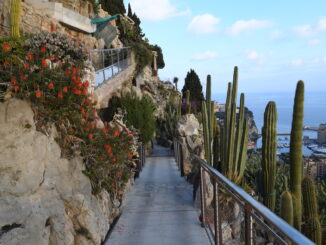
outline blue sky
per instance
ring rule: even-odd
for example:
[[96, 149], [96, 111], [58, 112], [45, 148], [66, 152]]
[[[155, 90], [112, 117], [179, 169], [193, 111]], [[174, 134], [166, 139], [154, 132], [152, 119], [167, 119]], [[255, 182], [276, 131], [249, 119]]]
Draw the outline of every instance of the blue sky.
[[130, 1], [133, 10], [142, 20], [141, 27], [151, 43], [160, 45], [163, 50], [166, 66], [159, 74], [162, 80], [172, 80], [174, 76], [180, 77], [179, 88], [182, 88], [186, 74], [191, 68], [197, 72], [204, 87], [207, 74], [211, 74], [213, 81], [213, 93], [222, 93], [226, 91], [228, 81], [232, 79], [233, 68], [236, 64], [239, 68], [239, 90], [245, 92], [259, 92], [294, 91], [296, 82], [301, 79], [305, 81], [307, 91], [326, 91], [326, 2], [321, 0], [307, 1], [301, 0], [297, 1], [289, 0], [260, 1], [256, 0], [239, 1], [197, 0], [126, 0], [126, 7]]

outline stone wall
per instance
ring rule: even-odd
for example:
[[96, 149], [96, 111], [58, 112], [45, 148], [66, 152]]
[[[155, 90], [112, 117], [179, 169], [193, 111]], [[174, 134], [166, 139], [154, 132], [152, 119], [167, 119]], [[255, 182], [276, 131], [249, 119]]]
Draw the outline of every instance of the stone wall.
[[[101, 49], [105, 46], [103, 40], [98, 40], [91, 35], [74, 29], [67, 26], [63, 25], [55, 19], [54, 19], [40, 11], [36, 9], [30, 4], [23, 2], [22, 5], [21, 21], [20, 28], [23, 33], [37, 33], [43, 31], [49, 31], [54, 30], [58, 32], [66, 34], [69, 37], [84, 45], [86, 49]], [[0, 36], [9, 36], [10, 18], [10, 0], [2, 0], [0, 3]]]
[[86, 0], [49, 0], [49, 2], [53, 2], [62, 3], [64, 7], [74, 11], [78, 13], [87, 17], [92, 18], [94, 17], [93, 5]]
[[55, 139], [57, 131], [53, 128], [48, 136], [36, 130], [33, 110], [27, 102], [15, 99], [0, 104], [0, 150], [1, 154], [0, 165], [0, 245], [16, 245], [20, 244], [29, 245], [99, 245], [104, 240], [113, 220], [120, 212], [121, 204], [119, 200], [111, 201], [110, 195], [104, 190], [99, 196], [92, 195], [92, 189], [90, 181], [82, 172], [84, 165], [82, 159], [78, 157], [70, 160], [61, 157], [61, 150]]

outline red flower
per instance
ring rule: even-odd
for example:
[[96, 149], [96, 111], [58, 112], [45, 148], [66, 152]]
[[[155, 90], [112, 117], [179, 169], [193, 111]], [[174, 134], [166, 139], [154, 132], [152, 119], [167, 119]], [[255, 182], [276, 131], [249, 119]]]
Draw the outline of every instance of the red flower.
[[11, 84], [15, 85], [17, 83], [17, 79], [14, 77], [12, 77], [11, 80]]
[[128, 136], [132, 136], [132, 132], [127, 132], [126, 136], [127, 135]]
[[107, 129], [106, 128], [102, 128], [102, 132], [105, 133], [107, 132]]
[[82, 93], [82, 95], [87, 95], [87, 90], [83, 90]]
[[66, 70], [65, 73], [68, 78], [70, 74], [70, 71], [68, 70]]
[[115, 187], [115, 183], [113, 181], [111, 184], [111, 187], [115, 188], [113, 187]]
[[54, 56], [50, 56], [50, 60], [53, 61], [54, 60]]
[[63, 87], [62, 91], [65, 93], [69, 92], [68, 91], [68, 89], [66, 85], [65, 87]]
[[43, 68], [47, 67], [47, 63], [46, 59], [42, 59], [42, 66]]
[[105, 144], [105, 148], [106, 148], [108, 153], [110, 153], [112, 149], [113, 148], [109, 145]]
[[5, 42], [3, 45], [3, 51], [6, 52], [10, 50], [10, 45], [9, 44]]
[[133, 154], [129, 153], [128, 154], [128, 158], [131, 159], [133, 158]]
[[19, 88], [19, 86], [15, 85], [17, 86], [14, 86], [13, 90], [16, 92], [18, 92]]
[[[48, 86], [49, 89], [53, 89], [54, 87], [53, 83], [49, 83]], [[61, 94], [62, 94], [62, 93], [61, 92]]]
[[80, 82], [77, 82], [77, 86], [80, 90], [82, 87], [82, 82], [78, 81]]
[[89, 134], [88, 136], [89, 140], [92, 140], [93, 138], [93, 134]]
[[28, 61], [29, 60], [33, 60], [34, 56], [33, 58], [33, 54], [28, 53], [27, 56]]
[[41, 96], [41, 92], [40, 91], [36, 91], [35, 96], [37, 97], [35, 98], [40, 98]]
[[81, 110], [81, 113], [84, 113], [85, 111], [85, 110], [82, 106], [80, 110]]
[[82, 119], [80, 122], [81, 125], [84, 125], [85, 124], [85, 120]]
[[74, 89], [73, 92], [74, 94], [79, 95], [81, 94], [81, 91], [77, 89]]
[[25, 69], [28, 69], [29, 68], [29, 64], [25, 63], [23, 64], [25, 65], [23, 65]]
[[112, 161], [115, 162], [116, 162], [116, 158], [113, 158]]
[[120, 135], [120, 131], [118, 130], [114, 130], [113, 136], [116, 137], [118, 137]]
[[87, 88], [89, 87], [89, 82], [87, 81], [86, 80], [83, 84], [84, 87]]
[[61, 91], [59, 92], [58, 93], [58, 97], [59, 99], [63, 99], [63, 95]]
[[8, 61], [4, 61], [3, 63], [4, 67], [8, 66], [10, 63]]
[[108, 153], [109, 158], [110, 157], [114, 156], [113, 155], [112, 152]]
[[119, 172], [117, 172], [115, 175], [116, 178], [119, 178], [123, 175]]
[[79, 71], [79, 69], [75, 67], [73, 67], [72, 70], [72, 74], [74, 74]]
[[46, 51], [46, 49], [44, 45], [41, 45], [40, 51], [41, 53], [45, 53]]

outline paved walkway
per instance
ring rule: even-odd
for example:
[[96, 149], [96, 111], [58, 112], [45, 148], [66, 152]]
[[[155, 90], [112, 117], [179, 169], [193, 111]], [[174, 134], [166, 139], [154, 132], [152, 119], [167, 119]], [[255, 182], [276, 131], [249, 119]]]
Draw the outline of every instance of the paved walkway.
[[166, 148], [155, 146], [153, 156], [146, 159], [146, 164], [132, 191], [128, 194], [128, 198], [122, 214], [105, 245], [204, 245], [209, 245], [210, 242], [204, 228], [203, 230], [198, 219], [199, 214], [198, 210], [194, 208], [192, 198], [192, 186], [181, 178], [171, 151]]

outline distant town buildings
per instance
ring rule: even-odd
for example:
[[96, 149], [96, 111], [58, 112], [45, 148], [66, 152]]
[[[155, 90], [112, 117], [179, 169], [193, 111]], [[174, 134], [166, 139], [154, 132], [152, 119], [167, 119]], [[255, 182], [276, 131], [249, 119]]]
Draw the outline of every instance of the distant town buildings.
[[326, 179], [326, 159], [313, 160], [309, 158], [304, 162], [304, 174], [314, 179], [318, 179], [316, 178], [322, 179]]
[[321, 144], [322, 144], [326, 143], [326, 124], [320, 124], [318, 131], [317, 142]]

